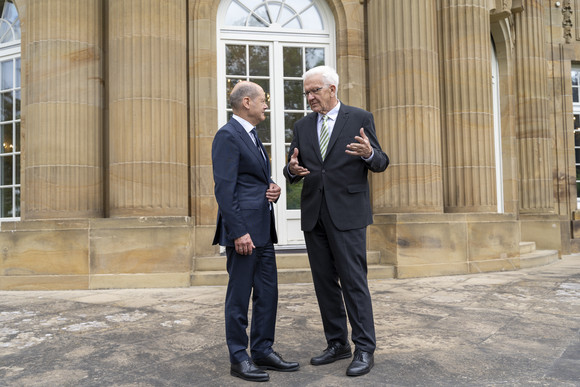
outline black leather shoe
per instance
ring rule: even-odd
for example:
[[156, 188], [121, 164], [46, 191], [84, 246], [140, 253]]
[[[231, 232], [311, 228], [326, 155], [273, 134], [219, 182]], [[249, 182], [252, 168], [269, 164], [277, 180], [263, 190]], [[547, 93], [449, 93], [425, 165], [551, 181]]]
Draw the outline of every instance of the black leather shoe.
[[371, 369], [374, 365], [374, 357], [371, 353], [356, 349], [353, 359], [346, 372], [347, 376], [360, 376], [369, 373]]
[[254, 364], [259, 367], [259, 368], [284, 372], [290, 372], [295, 371], [299, 369], [299, 362], [288, 362], [283, 359], [278, 353], [273, 352], [265, 358], [254, 360]]
[[261, 382], [269, 381], [269, 374], [263, 370], [260, 369], [249, 360], [245, 360], [240, 363], [231, 365], [231, 369], [230, 373], [231, 375], [248, 381]]
[[335, 361], [341, 359], [345, 359], [351, 357], [351, 348], [349, 344], [342, 345], [336, 342], [331, 342], [321, 355], [311, 358], [311, 365], [321, 365], [333, 363]]

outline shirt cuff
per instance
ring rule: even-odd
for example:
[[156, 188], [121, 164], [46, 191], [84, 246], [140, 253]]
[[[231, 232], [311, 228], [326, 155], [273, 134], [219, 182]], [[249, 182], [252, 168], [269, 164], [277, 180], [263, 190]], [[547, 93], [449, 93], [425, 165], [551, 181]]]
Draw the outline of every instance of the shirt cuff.
[[370, 156], [368, 157], [370, 158], [365, 158], [361, 156], [361, 157], [365, 162], [369, 162], [373, 159], [374, 153], [374, 148], [372, 148], [372, 152]]

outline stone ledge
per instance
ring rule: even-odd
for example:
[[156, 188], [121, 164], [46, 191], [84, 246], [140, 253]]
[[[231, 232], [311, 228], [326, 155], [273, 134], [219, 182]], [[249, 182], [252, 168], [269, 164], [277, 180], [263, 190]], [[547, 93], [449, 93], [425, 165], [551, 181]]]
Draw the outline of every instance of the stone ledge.
[[189, 286], [196, 236], [193, 218], [181, 217], [142, 217], [128, 219], [50, 220], [27, 221], [9, 224], [0, 234], [0, 247], [2, 255], [0, 262], [0, 289], [54, 290], [71, 289], [132, 288]]
[[537, 250], [531, 253], [523, 254], [520, 257], [520, 268], [530, 268], [540, 266], [547, 265], [556, 261], [560, 258], [557, 250]]

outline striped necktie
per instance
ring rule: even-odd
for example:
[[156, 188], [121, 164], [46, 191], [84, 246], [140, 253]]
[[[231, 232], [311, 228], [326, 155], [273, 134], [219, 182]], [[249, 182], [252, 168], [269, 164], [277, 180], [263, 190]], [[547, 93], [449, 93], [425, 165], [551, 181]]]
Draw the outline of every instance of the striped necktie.
[[321, 118], [323, 118], [320, 135], [320, 149], [323, 161], [325, 159], [329, 140], [329, 132], [327, 120], [329, 116], [325, 115]]

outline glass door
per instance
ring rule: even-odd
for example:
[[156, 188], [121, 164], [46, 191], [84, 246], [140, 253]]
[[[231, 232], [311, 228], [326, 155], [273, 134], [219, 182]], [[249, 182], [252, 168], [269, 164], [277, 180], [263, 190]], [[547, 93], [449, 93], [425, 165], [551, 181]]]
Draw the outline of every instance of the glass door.
[[304, 45], [293, 45], [285, 44], [280, 46], [277, 53], [281, 64], [279, 71], [282, 72], [275, 78], [279, 83], [278, 88], [283, 91], [283, 95], [279, 96], [279, 101], [275, 109], [280, 112], [276, 126], [285, 130], [277, 130], [276, 154], [281, 156], [279, 160], [280, 164], [277, 169], [283, 184], [277, 183], [283, 188], [282, 200], [283, 206], [278, 205], [278, 232], [284, 235], [286, 244], [290, 245], [297, 244], [303, 244], [303, 236], [300, 225], [300, 197], [302, 186], [302, 181], [291, 185], [287, 183], [282, 174], [288, 155], [289, 147], [293, 137], [293, 124], [311, 111], [304, 95], [302, 76], [304, 72], [314, 67], [326, 64], [326, 50], [324, 46]]
[[283, 173], [291, 140], [294, 123], [311, 111], [303, 94], [302, 74], [308, 69], [323, 64], [334, 66], [334, 24], [332, 13], [323, 0], [222, 0], [218, 12], [218, 122], [221, 127], [233, 115], [228, 100], [229, 93], [239, 80], [248, 80], [260, 84], [265, 92], [269, 108], [266, 115], [266, 120], [257, 127], [258, 135], [270, 154], [272, 169], [272, 178], [282, 189], [281, 197], [275, 206], [279, 248], [303, 247], [304, 241], [300, 225], [300, 196], [302, 184], [287, 185]]
[[257, 132], [269, 154], [272, 167], [272, 178], [282, 189], [282, 196], [275, 207], [279, 240], [279, 245], [302, 245], [304, 241], [300, 225], [300, 196], [302, 183], [290, 185], [286, 183], [283, 170], [286, 163], [289, 146], [292, 140], [294, 123], [308, 113], [310, 109], [303, 94], [302, 74], [311, 68], [326, 63], [326, 47], [311, 45], [283, 44], [279, 42], [259, 43], [243, 43], [231, 41], [224, 42], [225, 62], [225, 91], [222, 97], [227, 113], [226, 120], [231, 118], [232, 112], [228, 97], [235, 84], [241, 80], [251, 81], [260, 85], [265, 91], [269, 108], [266, 112], [266, 119], [257, 126]]

